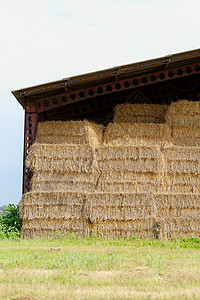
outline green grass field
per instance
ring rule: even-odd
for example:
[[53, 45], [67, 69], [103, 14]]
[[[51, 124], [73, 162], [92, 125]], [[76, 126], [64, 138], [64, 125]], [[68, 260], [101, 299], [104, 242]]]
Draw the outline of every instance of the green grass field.
[[0, 240], [0, 299], [200, 299], [200, 239], [191, 239], [167, 241], [163, 240], [150, 241], [133, 238], [114, 240], [109, 240], [94, 238], [76, 238], [72, 237], [64, 238], [57, 237], [52, 239], [26, 240], [15, 239], [17, 240], [4, 239]]

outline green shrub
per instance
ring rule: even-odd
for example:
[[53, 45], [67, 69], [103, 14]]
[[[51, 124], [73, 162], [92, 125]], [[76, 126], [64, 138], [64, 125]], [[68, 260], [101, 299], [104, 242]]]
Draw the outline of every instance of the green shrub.
[[3, 212], [3, 213], [0, 217], [0, 238], [14, 238], [19, 237], [20, 230], [22, 225], [22, 220], [20, 219], [19, 212], [19, 208], [18, 204], [16, 207], [14, 204], [9, 204]]

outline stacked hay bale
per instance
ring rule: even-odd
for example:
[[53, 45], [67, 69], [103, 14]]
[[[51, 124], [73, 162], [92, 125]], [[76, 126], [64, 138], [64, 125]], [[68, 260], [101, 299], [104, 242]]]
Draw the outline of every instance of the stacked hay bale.
[[54, 191], [55, 192], [37, 192], [33, 191], [24, 195], [22, 199], [21, 208], [23, 207], [21, 214], [23, 221], [22, 237], [46, 235], [50, 236], [58, 231], [67, 234], [71, 233], [84, 236], [93, 233], [107, 237], [126, 236], [130, 236], [136, 233], [140, 236], [147, 236], [150, 234], [151, 222], [152, 198], [151, 194], [143, 193], [105, 193], [101, 192], [97, 193], [82, 193]]
[[133, 145], [146, 146], [150, 146], [154, 145], [161, 146], [169, 145], [171, 142], [171, 128], [164, 124], [148, 124], [140, 123], [136, 124], [126, 123], [114, 123], [108, 125], [105, 131], [104, 136], [104, 146], [111, 146], [120, 145], [118, 146], [126, 145], [135, 146]]
[[[92, 233], [109, 237], [138, 235], [158, 237], [162, 236], [173, 237], [178, 235], [197, 236], [200, 230], [198, 223], [199, 206], [198, 202], [200, 187], [200, 148], [196, 147], [196, 137], [192, 136], [191, 141], [192, 147], [185, 147], [187, 140], [184, 136], [174, 137], [177, 130], [186, 130], [185, 124], [191, 128], [191, 132], [197, 131], [198, 118], [194, 118], [194, 111], [198, 111], [198, 105], [194, 103], [195, 108], [189, 103], [190, 108], [184, 110], [184, 119], [180, 116], [178, 107], [182, 107], [186, 102], [181, 103], [173, 103], [167, 112], [167, 106], [139, 104], [123, 104], [115, 108], [114, 123], [108, 125], [106, 129], [102, 126], [83, 121], [73, 122], [52, 122], [38, 123], [36, 142], [32, 147], [26, 162], [27, 167], [33, 171], [32, 190], [23, 196], [20, 206], [21, 215], [23, 218], [22, 237], [26, 237], [55, 234], [56, 231], [81, 235], [88, 235]], [[172, 136], [174, 142], [182, 146], [172, 145]], [[166, 124], [162, 123], [166, 117]]]
[[188, 237], [199, 237], [200, 229], [200, 217], [199, 219], [200, 211], [200, 202], [199, 204], [200, 196], [198, 192], [198, 194], [192, 193], [171, 193], [167, 194], [154, 194], [155, 208], [154, 215], [152, 233], [154, 229], [158, 237], [166, 237], [170, 238], [187, 236]]
[[167, 192], [176, 193], [200, 193], [200, 148], [190, 147], [170, 146], [162, 149], [163, 154], [165, 163], [165, 170], [166, 190]]
[[121, 104], [116, 106], [114, 110], [114, 123], [149, 123], [158, 124], [165, 123], [165, 115], [167, 110], [167, 106], [165, 105], [149, 104], [130, 104], [126, 103], [128, 104]]
[[195, 102], [184, 100], [178, 102], [172, 103], [166, 113], [166, 124], [172, 128], [172, 141], [174, 145], [179, 146], [197, 147], [200, 146], [200, 102]]
[[52, 121], [40, 123], [38, 124], [37, 131], [36, 142], [44, 144], [61, 144], [88, 145], [93, 149], [100, 146], [102, 144], [103, 136], [103, 132], [104, 126], [89, 122], [85, 120], [86, 121], [69, 121], [65, 122], [57, 121]]
[[97, 150], [96, 157], [98, 167], [101, 171], [97, 188], [103, 191], [117, 193], [115, 192], [123, 193], [156, 192], [161, 191], [164, 187], [163, 175], [164, 167], [161, 153], [158, 147], [154, 146], [125, 145], [119, 146], [103, 146]]
[[155, 124], [153, 123], [163, 122], [166, 110], [166, 106], [147, 104], [124, 104], [116, 106], [114, 113], [114, 123], [107, 126], [104, 135], [104, 145], [97, 150], [97, 163], [101, 172], [101, 176], [99, 180], [100, 189], [109, 192], [155, 192], [162, 191], [165, 185], [164, 178], [164, 167], [162, 154], [159, 147], [171, 144], [171, 130], [166, 124]]
[[200, 193], [200, 149], [198, 146], [200, 143], [200, 103], [183, 100], [176, 103], [172, 103], [166, 113], [166, 124], [170, 126], [172, 130], [172, 141], [173, 145], [161, 148], [165, 163], [166, 193], [155, 194], [155, 205], [156, 209], [155, 214], [155, 223], [157, 228], [157, 232], [162, 236], [166, 236], [170, 238], [178, 236], [199, 236], [200, 229], [199, 222], [200, 204], [199, 206]]
[[200, 145], [200, 103], [189, 101], [183, 100], [178, 102], [172, 103], [166, 113], [166, 122], [172, 129], [172, 142], [174, 146], [165, 148], [163, 151], [165, 161], [166, 161], [165, 167], [166, 167], [165, 171], [167, 184], [167, 192], [184, 193], [198, 193], [200, 190], [200, 167], [199, 169], [200, 151], [198, 145]]
[[84, 235], [89, 229], [84, 217], [79, 218], [79, 210], [81, 210], [83, 205], [85, 193], [93, 191], [96, 187], [98, 175], [95, 165], [94, 154], [95, 156], [95, 148], [102, 144], [103, 126], [83, 121], [76, 122], [70, 121], [68, 122], [51, 122], [39, 123], [37, 131], [36, 143], [32, 147], [26, 162], [26, 166], [33, 172], [32, 185], [32, 190], [28, 193], [24, 195], [20, 206], [23, 219], [22, 236], [28, 236], [44, 234], [53, 234], [57, 231], [70, 232], [78, 232]]

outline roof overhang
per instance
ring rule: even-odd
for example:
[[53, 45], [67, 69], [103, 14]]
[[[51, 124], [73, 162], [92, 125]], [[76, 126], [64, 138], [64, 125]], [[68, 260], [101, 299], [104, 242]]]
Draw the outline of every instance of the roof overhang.
[[79, 91], [82, 89], [86, 89], [101, 85], [112, 83], [118, 81], [125, 80], [130, 78], [143, 76], [149, 74], [164, 71], [195, 64], [200, 62], [200, 49], [196, 49], [191, 51], [183, 52], [171, 55], [169, 55], [159, 58], [121, 66], [76, 76], [65, 78], [64, 79], [52, 82], [14, 91], [11, 91], [21, 105], [25, 108], [25, 103], [27, 98], [32, 99], [42, 99], [48, 97], [52, 95], [61, 94], [64, 92], [68, 92]]

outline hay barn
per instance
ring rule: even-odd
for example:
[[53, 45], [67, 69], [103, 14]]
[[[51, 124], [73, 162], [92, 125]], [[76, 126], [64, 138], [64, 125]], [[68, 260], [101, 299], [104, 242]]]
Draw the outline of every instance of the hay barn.
[[20, 211], [23, 222], [21, 234], [22, 238], [44, 235], [53, 236], [57, 231], [66, 234], [88, 235], [95, 234], [107, 237], [127, 236], [152, 237], [152, 238], [186, 236], [200, 236], [200, 49], [160, 58], [77, 76], [12, 92], [25, 110], [23, 193], [20, 205]]

